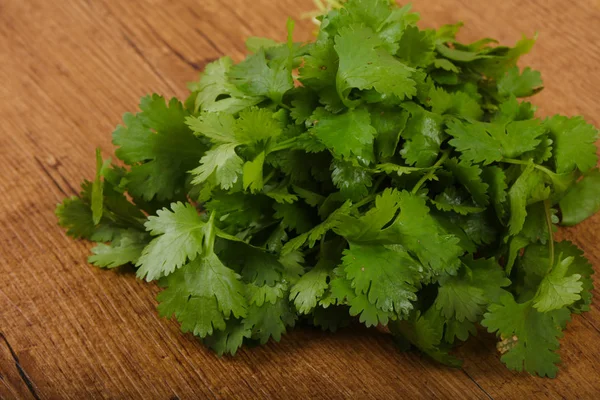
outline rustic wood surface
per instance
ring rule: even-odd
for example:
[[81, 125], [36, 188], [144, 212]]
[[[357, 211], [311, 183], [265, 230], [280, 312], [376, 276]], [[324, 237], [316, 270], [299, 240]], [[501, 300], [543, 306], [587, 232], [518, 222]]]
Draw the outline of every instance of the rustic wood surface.
[[[74, 195], [81, 178], [94, 175], [93, 151], [99, 145], [105, 154], [113, 153], [110, 134], [124, 111], [135, 111], [139, 98], [149, 92], [181, 96], [186, 94], [185, 82], [195, 79], [200, 68], [225, 53], [240, 59], [244, 54], [244, 38], [254, 34], [283, 40], [286, 15], [296, 18], [313, 8], [310, 0], [53, 0], [0, 0], [0, 252], [0, 398], [84, 399], [91, 398], [189, 399], [196, 398], [483, 398], [569, 398], [591, 399], [600, 397], [600, 304], [597, 300], [590, 313], [575, 317], [569, 325], [560, 350], [564, 365], [555, 381], [506, 371], [494, 349], [494, 338], [484, 332], [457, 351], [466, 360], [462, 369], [443, 368], [414, 353], [399, 354], [388, 335], [355, 327], [332, 335], [308, 328], [296, 329], [277, 344], [242, 349], [235, 358], [218, 358], [189, 335], [182, 335], [176, 322], [159, 319], [155, 310], [156, 287], [136, 280], [131, 271], [102, 271], [85, 263], [90, 244], [69, 239], [56, 224], [53, 208], [65, 195]], [[542, 116], [553, 113], [580, 114], [600, 127], [600, 3], [595, 0], [580, 0], [568, 4], [560, 0], [500, 1], [414, 0], [426, 27], [463, 20], [466, 24], [462, 37], [465, 41], [489, 35], [506, 43], [514, 43], [522, 34], [540, 33], [537, 47], [522, 61], [543, 72], [546, 89], [534, 99]], [[560, 233], [582, 247], [598, 271], [600, 267], [600, 214], [577, 227]], [[309, 21], [299, 21], [295, 38], [308, 39], [313, 29]]]

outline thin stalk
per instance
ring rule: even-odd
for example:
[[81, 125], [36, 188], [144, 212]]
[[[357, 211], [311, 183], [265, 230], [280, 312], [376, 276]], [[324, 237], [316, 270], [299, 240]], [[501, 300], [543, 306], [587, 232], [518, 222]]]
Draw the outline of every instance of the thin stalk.
[[214, 245], [216, 233], [214, 225], [214, 219], [215, 213], [211, 213], [209, 219], [209, 220], [206, 224], [208, 228], [205, 232], [204, 240], [204, 244], [205, 248], [207, 254], [214, 252]]
[[362, 206], [367, 204], [375, 199], [376, 195], [375, 194], [371, 194], [366, 197], [362, 199], [362, 200], [353, 205], [353, 208], [357, 208], [355, 209], [362, 207]]
[[297, 137], [293, 137], [277, 144], [268, 151], [272, 152], [284, 150], [289, 148], [297, 141]]
[[263, 183], [263, 185], [267, 184], [274, 175], [276, 171], [274, 168], [267, 176], [264, 180]]
[[[529, 165], [531, 161], [527, 161], [516, 159], [504, 158], [500, 161], [502, 162], [511, 164], [524, 165]], [[538, 164], [533, 163], [534, 168], [539, 170], [545, 173], [551, 177], [556, 175], [554, 172], [547, 168]]]
[[551, 270], [554, 266], [555, 254], [553, 234], [552, 230], [553, 226], [551, 216], [552, 218], [550, 200], [544, 200], [545, 217], [548, 231], [549, 251], [550, 268]]
[[386, 177], [386, 175], [384, 174], [380, 175], [377, 180], [373, 186], [370, 192], [370, 194], [372, 194], [376, 193], [379, 187], [383, 181]]
[[416, 194], [423, 184], [432, 177], [433, 177], [435, 172], [448, 158], [450, 152], [447, 150], [442, 153], [442, 157], [437, 161], [423, 177], [416, 183], [411, 192], [412, 194]]

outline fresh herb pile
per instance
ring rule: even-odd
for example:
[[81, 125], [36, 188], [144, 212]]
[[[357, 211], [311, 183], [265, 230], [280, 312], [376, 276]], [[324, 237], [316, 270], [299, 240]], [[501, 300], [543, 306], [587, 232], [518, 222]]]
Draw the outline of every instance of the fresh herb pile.
[[276, 341], [299, 320], [333, 331], [356, 319], [367, 326], [386, 326], [404, 346], [412, 345], [437, 360], [455, 366], [458, 362], [448, 351], [477, 332], [478, 324], [497, 334], [503, 362], [511, 369], [552, 377], [557, 373], [559, 339], [571, 314], [590, 309], [593, 268], [574, 243], [552, 240], [557, 224], [575, 225], [600, 209], [600, 172], [596, 167], [597, 130], [579, 117], [534, 118], [534, 105], [516, 99], [531, 96], [543, 88], [539, 71], [517, 68], [517, 59], [531, 49], [535, 39], [524, 38], [510, 48], [487, 38], [466, 45], [454, 39], [461, 23], [427, 31], [417, 28], [418, 15], [383, 0], [349, 0], [342, 8], [323, 14], [315, 43], [293, 43], [293, 23], [288, 22], [288, 42], [281, 44], [268, 39], [252, 38], [246, 43], [251, 54], [237, 65], [226, 56], [208, 65], [185, 102], [154, 95], [142, 98], [138, 114], [127, 114], [113, 135], [118, 165], [98, 157], [94, 182], [84, 181], [80, 196], [67, 199], [55, 211], [69, 235], [97, 242], [88, 261], [103, 268], [136, 265], [138, 278], [155, 281], [164, 288], [157, 297], [160, 316], [175, 316], [184, 332], [191, 332], [219, 354], [234, 353], [245, 342]]

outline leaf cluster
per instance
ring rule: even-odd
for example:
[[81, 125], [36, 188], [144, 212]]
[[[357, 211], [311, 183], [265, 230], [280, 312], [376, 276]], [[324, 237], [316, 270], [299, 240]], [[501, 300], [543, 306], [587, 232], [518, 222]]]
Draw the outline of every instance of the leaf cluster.
[[67, 199], [55, 211], [69, 235], [97, 242], [88, 261], [105, 269], [133, 263], [141, 280], [158, 281], [163, 288], [158, 297], [160, 315], [177, 318], [184, 332], [192, 332], [218, 353], [235, 353], [244, 342], [277, 340], [300, 319], [333, 331], [356, 319], [368, 326], [386, 325], [400, 340], [449, 365], [459, 364], [448, 351], [475, 333], [478, 323], [499, 336], [502, 359], [509, 368], [554, 377], [557, 371], [559, 338], [570, 315], [590, 309], [593, 269], [574, 243], [553, 241], [555, 226], [577, 224], [600, 209], [600, 183], [595, 144], [599, 132], [580, 117], [535, 118], [533, 104], [519, 99], [533, 95], [543, 88], [540, 72], [517, 67], [518, 58], [530, 50], [536, 39], [524, 37], [510, 48], [488, 38], [465, 44], [455, 39], [461, 24], [443, 26], [437, 30], [417, 28], [418, 15], [385, 0], [351, 0], [319, 17], [320, 27], [314, 43], [296, 43], [292, 41], [293, 23], [289, 21], [287, 43], [258, 38], [248, 39], [249, 56], [237, 65], [226, 56], [208, 65], [184, 102], [155, 95], [143, 97], [138, 114], [126, 114], [113, 136], [118, 164], [97, 156], [96, 180], [82, 184], [81, 196]]

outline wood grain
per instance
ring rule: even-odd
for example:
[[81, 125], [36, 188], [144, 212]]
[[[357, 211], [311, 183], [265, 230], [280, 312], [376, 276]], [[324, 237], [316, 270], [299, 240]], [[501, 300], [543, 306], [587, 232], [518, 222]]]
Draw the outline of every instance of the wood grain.
[[[283, 40], [286, 15], [296, 18], [313, 7], [309, 1], [177, 0], [1, 0], [0, 13], [0, 237], [0, 399], [127, 398], [162, 399], [225, 398], [466, 398], [481, 399], [564, 398], [595, 399], [600, 393], [600, 310], [596, 302], [589, 313], [572, 318], [560, 350], [564, 365], [555, 381], [506, 371], [494, 350], [494, 338], [483, 333], [457, 351], [466, 360], [463, 369], [444, 369], [415, 353], [399, 354], [388, 335], [354, 326], [333, 335], [303, 327], [264, 347], [242, 349], [236, 358], [217, 358], [190, 335], [182, 335], [176, 322], [159, 319], [155, 310], [156, 287], [135, 280], [130, 272], [101, 271], [85, 263], [90, 244], [69, 240], [56, 225], [53, 208], [66, 195], [74, 195], [81, 178], [93, 176], [93, 151], [96, 146], [111, 154], [110, 133], [124, 112], [136, 109], [139, 98], [149, 92], [185, 96], [185, 83], [193, 79], [205, 64], [226, 53], [239, 60], [244, 54], [243, 38], [253, 34]], [[559, 113], [584, 116], [599, 127], [600, 6], [597, 0], [581, 0], [568, 6], [560, 0], [481, 2], [454, 0], [415, 0], [426, 27], [462, 20], [467, 24], [461, 38], [468, 40], [490, 35], [510, 44], [524, 34], [540, 33], [537, 47], [523, 62], [543, 72], [546, 89], [534, 99], [541, 115]], [[600, 266], [600, 215], [575, 228], [562, 230], [561, 236], [572, 240], [583, 248], [597, 270]], [[309, 39], [313, 28], [308, 21], [299, 21], [295, 39]]]

